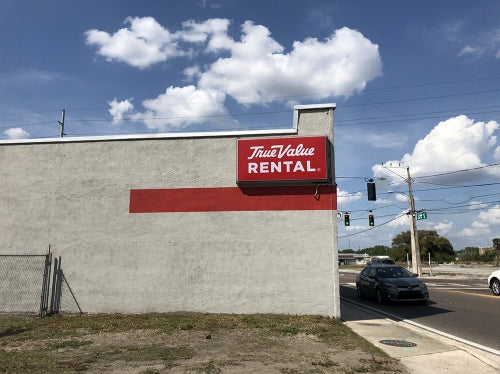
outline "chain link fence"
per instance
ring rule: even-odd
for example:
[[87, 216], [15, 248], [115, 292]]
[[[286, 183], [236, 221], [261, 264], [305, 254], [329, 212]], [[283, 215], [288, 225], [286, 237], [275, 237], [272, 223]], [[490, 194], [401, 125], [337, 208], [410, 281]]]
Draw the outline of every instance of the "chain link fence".
[[13, 313], [18, 313], [39, 314], [41, 306], [41, 299], [43, 284], [43, 276], [45, 269], [47, 255], [0, 255], [0, 312]]
[[27, 254], [20, 254], [0, 255], [0, 313], [19, 314], [38, 314], [41, 318], [47, 314], [56, 314], [61, 312], [76, 313], [83, 313], [61, 267], [61, 258], [55, 259], [53, 275], [51, 274], [52, 262], [52, 255], [49, 253], [45, 255]]

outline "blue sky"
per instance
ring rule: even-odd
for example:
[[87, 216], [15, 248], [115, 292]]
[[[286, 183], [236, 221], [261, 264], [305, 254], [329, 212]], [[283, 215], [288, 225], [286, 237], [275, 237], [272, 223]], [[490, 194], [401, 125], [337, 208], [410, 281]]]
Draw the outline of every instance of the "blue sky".
[[[351, 227], [347, 228], [339, 220], [339, 248], [360, 249], [378, 244], [390, 246], [393, 236], [409, 229], [406, 172], [410, 167], [417, 210], [426, 210], [429, 218], [418, 221], [418, 229], [434, 230], [450, 240], [456, 251], [468, 246], [491, 246], [493, 238], [500, 237], [500, 19], [500, 1], [414, 1], [254, 0], [76, 1], [0, 0], [0, 140], [59, 137], [61, 110], [66, 109], [65, 134], [74, 136], [291, 127], [294, 104], [336, 103], [335, 120], [336, 173], [339, 192], [339, 210], [351, 213]], [[377, 183], [377, 202], [367, 201], [365, 181], [372, 177]], [[367, 218], [370, 210], [375, 216], [375, 228], [369, 229]]]

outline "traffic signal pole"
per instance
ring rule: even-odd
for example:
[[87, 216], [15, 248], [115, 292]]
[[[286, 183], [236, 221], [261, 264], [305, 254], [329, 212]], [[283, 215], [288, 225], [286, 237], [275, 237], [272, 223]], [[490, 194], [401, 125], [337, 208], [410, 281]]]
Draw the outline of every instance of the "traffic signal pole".
[[417, 274], [418, 276], [422, 275], [421, 263], [419, 246], [418, 233], [416, 222], [416, 215], [415, 204], [412, 189], [412, 179], [411, 179], [409, 167], [407, 167], [407, 177], [409, 191], [410, 217], [411, 250], [412, 252], [412, 272]]

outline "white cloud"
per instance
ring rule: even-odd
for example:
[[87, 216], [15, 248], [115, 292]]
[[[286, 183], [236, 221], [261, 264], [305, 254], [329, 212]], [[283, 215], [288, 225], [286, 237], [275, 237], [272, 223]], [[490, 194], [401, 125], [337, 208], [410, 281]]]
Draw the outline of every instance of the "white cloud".
[[500, 224], [500, 205], [497, 204], [491, 208], [486, 211], [484, 211], [480, 213], [478, 218], [479, 220], [488, 224], [491, 225], [499, 226]]
[[[224, 102], [228, 95], [243, 105], [290, 101], [293, 95], [314, 94], [316, 100], [334, 96], [349, 96], [364, 89], [367, 82], [381, 75], [382, 65], [377, 45], [364, 37], [360, 32], [345, 27], [336, 31], [328, 38], [322, 41], [312, 38], [294, 42], [292, 50], [284, 54], [285, 48], [272, 38], [269, 30], [264, 26], [247, 21], [242, 25], [242, 37], [237, 42], [228, 35], [229, 19], [212, 19], [199, 23], [191, 20], [183, 23], [181, 31], [171, 32], [164, 28], [153, 17], [135, 18], [128, 17], [124, 22], [130, 25], [112, 34], [94, 29], [85, 32], [86, 44], [98, 47], [97, 53], [110, 61], [120, 61], [141, 69], [174, 57], [189, 56], [203, 51], [214, 61], [205, 65], [204, 71], [200, 66], [194, 66], [183, 71], [189, 81], [198, 80], [195, 87], [168, 87], [167, 93], [143, 102], [147, 111], [131, 117], [144, 121], [154, 115], [186, 117], [189, 110], [189, 117], [226, 113]], [[169, 126], [180, 127], [199, 121], [185, 120], [146, 122], [148, 128], [165, 129]], [[203, 100], [207, 105], [193, 105], [188, 101], [194, 95]], [[167, 108], [160, 108], [159, 103], [168, 104]], [[188, 106], [182, 110], [180, 104]]]
[[[372, 167], [372, 171], [377, 178], [383, 178], [387, 181], [389, 190], [394, 190], [403, 185], [407, 186], [405, 181], [406, 175], [405, 166], [401, 165], [401, 161], [395, 160], [389, 160], [381, 164], [377, 164]], [[400, 202], [403, 197], [396, 196], [396, 197]]]
[[459, 52], [458, 56], [469, 55], [481, 55], [485, 50], [484, 48], [476, 47], [472, 47], [468, 45], [467, 45], [462, 48], [463, 49]]
[[499, 160], [500, 160], [500, 146], [498, 146], [495, 150], [493, 155], [494, 159]]
[[130, 24], [130, 28], [122, 28], [112, 35], [106, 32], [93, 29], [85, 32], [86, 40], [86, 44], [98, 46], [98, 53], [109, 61], [115, 60], [124, 62], [138, 68], [145, 68], [155, 63], [167, 60], [169, 58], [180, 56], [186, 54], [177, 48], [176, 39], [152, 17], [136, 18], [129, 17], [124, 22]]
[[[405, 154], [400, 161], [390, 161], [384, 164], [391, 163], [410, 166], [412, 176], [420, 174], [437, 174], [445, 172], [477, 168], [486, 165], [482, 161], [482, 157], [490, 152], [497, 143], [497, 138], [493, 134], [500, 126], [497, 121], [481, 122], [476, 122], [464, 115], [460, 115], [441, 122], [437, 125], [422, 139], [417, 142], [412, 153]], [[483, 177], [500, 177], [499, 171], [491, 168], [484, 168], [466, 174], [462, 173], [458, 175], [449, 174], [433, 178], [442, 181], [460, 178], [476, 179]], [[402, 179], [390, 172], [383, 165], [375, 165], [372, 169], [376, 176], [384, 176], [390, 178], [395, 182], [401, 182]], [[406, 172], [398, 172], [406, 178]]]
[[[491, 31], [479, 32], [474, 32], [473, 34], [462, 32], [461, 27], [455, 31], [456, 35], [452, 40], [459, 43], [463, 46], [458, 55], [459, 57], [468, 55], [478, 57], [493, 53], [497, 59], [500, 58], [500, 27]], [[470, 40], [467, 44], [463, 45], [463, 41], [464, 35]]]
[[118, 124], [122, 122], [125, 117], [133, 111], [134, 107], [132, 103], [131, 104], [131, 99], [118, 102], [116, 98], [114, 100], [108, 103], [110, 107], [109, 112], [113, 118], [113, 124]]
[[27, 132], [21, 128], [10, 128], [4, 131], [4, 133], [11, 139], [24, 139], [29, 138], [29, 132]]
[[231, 39], [227, 36], [227, 30], [231, 21], [225, 19], [210, 19], [201, 23], [198, 23], [193, 20], [186, 21], [182, 24], [185, 30], [177, 32], [175, 35], [184, 41], [192, 43], [202, 43], [207, 41], [210, 35], [210, 40], [206, 50], [211, 51], [216, 51], [221, 48], [226, 48], [232, 43]]
[[199, 82], [200, 87], [216, 88], [230, 95], [242, 104], [263, 103], [290, 100], [284, 99], [294, 95], [315, 94], [317, 100], [335, 95], [351, 96], [354, 91], [363, 91], [367, 82], [381, 75], [381, 62], [377, 45], [373, 44], [357, 31], [345, 28], [336, 31], [325, 41], [309, 38], [302, 42], [294, 41], [292, 51], [287, 54], [283, 53], [284, 47], [271, 38], [269, 29], [248, 21], [242, 26], [243, 35], [240, 42], [228, 44], [230, 57], [217, 59], [202, 76]]
[[[396, 193], [395, 195], [395, 199], [399, 202], [401, 202], [408, 203], [409, 197], [408, 199], [408, 195], [401, 193]], [[414, 200], [416, 200], [415, 198]]]
[[340, 211], [344, 210], [342, 208], [349, 205], [349, 203], [360, 200], [363, 196], [363, 193], [359, 192], [353, 194], [348, 192], [337, 189], [337, 194], [338, 210]]
[[438, 234], [442, 236], [446, 235], [453, 227], [453, 222], [446, 221], [444, 222], [440, 222], [434, 226], [435, 229]]
[[59, 73], [51, 71], [40, 70], [29, 68], [31, 69], [20, 69], [9, 72], [9, 74], [0, 76], [0, 85], [5, 89], [9, 87], [15, 87], [17, 90], [20, 87], [31, 90], [38, 86], [42, 87], [68, 79]]
[[484, 209], [488, 207], [488, 205], [487, 203], [483, 203], [476, 201], [471, 201], [469, 204], [469, 209], [472, 210], [479, 210]]
[[481, 237], [486, 236], [490, 234], [490, 230], [488, 225], [482, 222], [473, 222], [470, 228], [464, 228], [460, 234], [460, 235], [468, 237]]
[[477, 218], [472, 222], [471, 226], [462, 230], [461, 235], [469, 237], [481, 237], [488, 236], [492, 233], [497, 233], [500, 228], [500, 205], [497, 204], [489, 209], [480, 213]]
[[407, 210], [401, 212], [397, 218], [389, 222], [388, 225], [389, 227], [398, 228], [403, 229], [401, 230], [408, 231], [410, 228], [410, 222], [409, 215], [405, 214], [409, 211]]
[[377, 197], [377, 200], [373, 202], [374, 204], [379, 205], [383, 207], [387, 205], [393, 204], [392, 203], [392, 201], [387, 199], [382, 199]]
[[147, 68], [154, 64], [178, 57], [192, 55], [192, 50], [188, 48], [184, 49], [178, 44], [183, 42], [197, 44], [206, 42], [211, 35], [208, 50], [225, 47], [228, 42], [227, 31], [229, 20], [221, 19], [211, 19], [201, 23], [190, 20], [183, 23], [183, 30], [172, 33], [161, 25], [153, 17], [127, 17], [124, 22], [130, 27], [123, 28], [112, 34], [95, 29], [87, 30], [85, 34], [87, 44], [97, 46], [97, 53], [109, 61], [120, 61], [141, 69]]
[[192, 81], [195, 79], [200, 77], [201, 75], [201, 71], [200, 67], [195, 65], [196, 66], [191, 66], [187, 68], [185, 68], [183, 72], [185, 76], [188, 81]]
[[146, 100], [142, 103], [146, 110], [145, 112], [134, 114], [131, 118], [145, 123], [148, 128], [163, 131], [169, 128], [181, 128], [189, 125], [215, 121], [219, 124], [223, 121], [219, 118], [228, 114], [223, 104], [225, 98], [225, 94], [219, 91], [208, 89], [197, 89], [194, 85], [183, 87], [169, 87], [164, 94], [159, 95], [157, 98]]

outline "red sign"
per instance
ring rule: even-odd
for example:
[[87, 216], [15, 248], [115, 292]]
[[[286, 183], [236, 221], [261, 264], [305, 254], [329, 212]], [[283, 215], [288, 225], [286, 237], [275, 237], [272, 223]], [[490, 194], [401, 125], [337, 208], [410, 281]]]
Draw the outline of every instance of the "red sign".
[[237, 143], [237, 182], [301, 181], [327, 181], [327, 159], [326, 154], [327, 138], [322, 136], [314, 137], [273, 138], [255, 139], [240, 139]]

